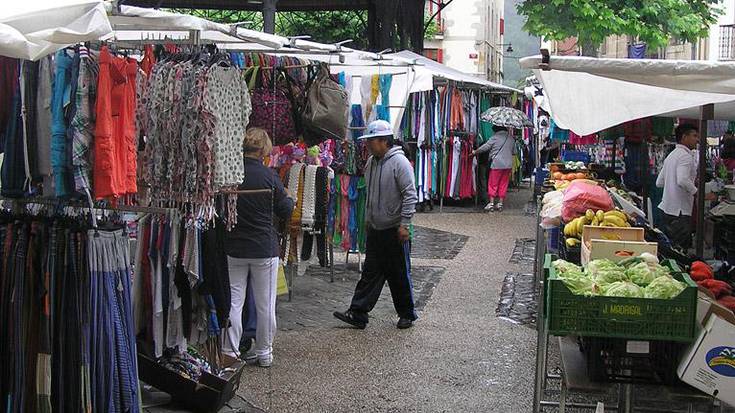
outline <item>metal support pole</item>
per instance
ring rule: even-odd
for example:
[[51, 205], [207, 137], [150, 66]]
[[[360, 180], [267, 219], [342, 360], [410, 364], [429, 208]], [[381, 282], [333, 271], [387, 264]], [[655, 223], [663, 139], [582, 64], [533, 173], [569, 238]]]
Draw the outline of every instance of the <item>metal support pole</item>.
[[332, 240], [330, 240], [332, 239], [328, 240], [329, 246], [329, 255], [330, 275], [330, 282], [334, 283], [334, 250]]
[[294, 285], [295, 276], [296, 276], [298, 269], [298, 263], [292, 263], [289, 269], [289, 274], [290, 274], [287, 280], [290, 285], [289, 286], [288, 297], [288, 301], [291, 302], [292, 301]]
[[536, 243], [535, 250], [534, 275], [535, 279], [534, 285], [537, 289], [537, 346], [534, 395], [533, 413], [540, 413], [546, 385], [546, 368], [548, 344], [548, 339], [543, 312], [544, 304], [544, 298], [543, 261], [545, 254], [545, 236], [543, 228], [540, 225], [540, 219], [539, 215], [540, 209], [540, 204], [537, 209]]
[[263, 0], [262, 5], [263, 29], [265, 33], [274, 34], [275, 32], [275, 19], [277, 10], [277, 6], [278, 0]]
[[699, 143], [699, 153], [697, 203], [697, 210], [695, 240], [695, 248], [697, 257], [703, 257], [704, 253], [704, 235], [705, 198], [706, 166], [706, 154], [708, 149], [707, 136], [707, 121], [714, 118], [714, 104], [707, 104], [700, 107], [700, 113], [699, 132], [700, 136]]

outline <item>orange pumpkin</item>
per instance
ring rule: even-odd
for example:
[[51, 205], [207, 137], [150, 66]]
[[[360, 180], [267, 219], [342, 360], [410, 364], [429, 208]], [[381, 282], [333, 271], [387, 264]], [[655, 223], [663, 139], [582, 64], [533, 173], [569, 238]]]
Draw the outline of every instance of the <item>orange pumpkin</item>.
[[576, 179], [584, 179], [586, 178], [586, 174], [584, 173], [577, 173], [576, 175]]

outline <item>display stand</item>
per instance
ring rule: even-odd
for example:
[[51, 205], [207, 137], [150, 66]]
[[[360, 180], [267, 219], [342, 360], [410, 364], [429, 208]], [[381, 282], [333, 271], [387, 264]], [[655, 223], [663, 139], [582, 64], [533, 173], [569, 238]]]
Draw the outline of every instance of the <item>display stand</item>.
[[[568, 337], [558, 337], [561, 360], [561, 374], [548, 374], [548, 366], [549, 334], [547, 329], [545, 313], [544, 267], [543, 263], [546, 251], [546, 232], [541, 226], [540, 207], [540, 198], [543, 194], [536, 197], [537, 202], [536, 245], [534, 267], [534, 282], [537, 288], [537, 344], [533, 406], [533, 413], [544, 413], [544, 407], [556, 407], [560, 413], [565, 413], [567, 408], [586, 409], [597, 412], [614, 411], [621, 413], [632, 413], [636, 410], [634, 405], [633, 384], [629, 383], [593, 383], [587, 375], [586, 360], [581, 355], [576, 342]], [[583, 403], [571, 403], [567, 401], [569, 391], [600, 393], [606, 392], [613, 384], [618, 386], [617, 406], [606, 406], [602, 403], [593, 404]], [[722, 409], [721, 403], [712, 396], [696, 393], [675, 394], [689, 400], [684, 407], [676, 412], [694, 412], [694, 400], [703, 401], [711, 401], [711, 412], [720, 413]], [[547, 384], [549, 380], [560, 380], [559, 401], [545, 400]], [[646, 408], [645, 411], [652, 411], [671, 412], [671, 410]]]

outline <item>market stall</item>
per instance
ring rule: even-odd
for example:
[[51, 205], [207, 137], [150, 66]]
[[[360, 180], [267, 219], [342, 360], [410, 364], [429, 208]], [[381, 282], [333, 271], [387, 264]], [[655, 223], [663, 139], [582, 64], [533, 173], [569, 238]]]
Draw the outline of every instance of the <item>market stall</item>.
[[[728, 349], [735, 333], [731, 276], [727, 265], [717, 261], [703, 262], [701, 251], [702, 227], [697, 230], [698, 256], [690, 257], [671, 248], [666, 237], [649, 222], [640, 202], [625, 191], [599, 179], [586, 162], [550, 164], [550, 175], [543, 187], [537, 239], [536, 274], [539, 280], [538, 307], [539, 311], [537, 364], [534, 412], [546, 405], [595, 409], [596, 405], [568, 403], [567, 390], [595, 387], [580, 385], [580, 377], [588, 376], [587, 381], [621, 383], [617, 411], [634, 411], [633, 386], [641, 383], [673, 385], [682, 381], [705, 393], [703, 405], [718, 410], [723, 403], [733, 404], [731, 372], [712, 360], [728, 358]], [[558, 125], [580, 135], [597, 133], [620, 124], [653, 116], [698, 118], [700, 106], [714, 103], [714, 114], [702, 111], [701, 136], [700, 189], [704, 189], [704, 166], [708, 119], [731, 120], [734, 116], [728, 109], [735, 97], [728, 94], [734, 66], [662, 61], [624, 61], [612, 59], [558, 58], [523, 58], [522, 64], [534, 69], [544, 96], [538, 103]], [[549, 336], [558, 336], [562, 355], [561, 397], [558, 402], [545, 400], [547, 382], [550, 378], [546, 367]], [[694, 409], [697, 392], [684, 389], [689, 410]], [[713, 93], [712, 85], [724, 93]], [[700, 201], [700, 223], [703, 214]]]
[[[225, 231], [236, 224], [235, 200], [239, 196], [269, 196], [271, 191], [243, 190], [242, 139], [248, 126], [264, 127], [278, 146], [297, 148], [300, 136], [310, 144], [299, 159], [283, 151], [271, 153], [272, 166], [279, 168], [287, 188], [299, 202], [287, 223], [282, 259], [294, 262], [315, 244], [321, 262], [328, 263], [326, 245], [331, 161], [335, 147], [347, 133], [348, 94], [337, 86], [333, 113], [344, 115], [341, 123], [322, 113], [306, 119], [304, 106], [277, 113], [280, 104], [290, 103], [288, 92], [298, 97], [319, 82], [333, 82], [323, 62], [265, 53], [296, 50], [303, 54], [351, 55], [351, 49], [264, 34], [183, 15], [98, 2], [77, 1], [68, 8], [52, 9], [70, 23], [60, 28], [58, 18], [45, 21], [53, 27], [35, 27], [33, 33], [1, 50], [0, 71], [4, 80], [0, 121], [4, 157], [1, 165], [3, 270], [0, 274], [0, 325], [7, 334], [0, 345], [2, 406], [5, 411], [140, 411], [139, 377], [199, 410], [215, 410], [232, 397], [240, 381], [243, 363], [222, 354], [222, 330], [228, 326], [230, 291], [224, 245]], [[216, 45], [249, 43], [254, 51], [233, 53]], [[98, 24], [89, 30], [77, 30], [80, 17]], [[22, 14], [43, 25], [38, 14]]]

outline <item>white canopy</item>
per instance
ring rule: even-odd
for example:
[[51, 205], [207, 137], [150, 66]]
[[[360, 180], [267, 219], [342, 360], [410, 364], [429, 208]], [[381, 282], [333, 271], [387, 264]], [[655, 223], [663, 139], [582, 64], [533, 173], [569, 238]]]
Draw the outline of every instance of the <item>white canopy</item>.
[[651, 116], [674, 116], [698, 118], [700, 106], [707, 104], [715, 104], [715, 120], [735, 120], [735, 64], [706, 62], [633, 59], [601, 59], [582, 57], [550, 57], [550, 71], [538, 70], [541, 59], [540, 55], [521, 59], [521, 67], [534, 70], [535, 75], [541, 82], [551, 115], [560, 127], [571, 130], [580, 135], [587, 135], [628, 121]]
[[104, 5], [101, 0], [6, 0], [0, 8], [0, 55], [31, 60], [36, 60], [71, 44], [103, 38], [111, 34], [112, 29], [107, 17]]
[[391, 57], [399, 57], [407, 61], [413, 62], [418, 65], [417, 70], [421, 75], [430, 76], [476, 85], [490, 89], [508, 92], [516, 92], [521, 93], [521, 91], [511, 87], [496, 83], [474, 76], [462, 72], [437, 62], [426, 57], [407, 50], [385, 55]]

